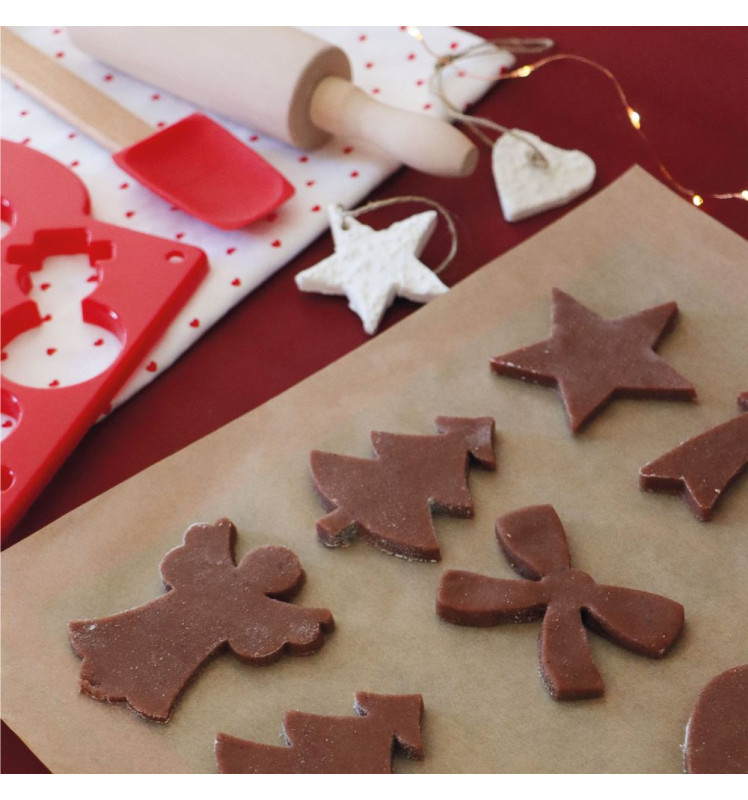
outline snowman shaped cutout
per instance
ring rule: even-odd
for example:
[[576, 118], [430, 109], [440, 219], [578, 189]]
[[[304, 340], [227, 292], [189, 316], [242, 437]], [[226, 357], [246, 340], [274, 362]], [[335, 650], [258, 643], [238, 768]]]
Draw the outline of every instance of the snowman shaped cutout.
[[37, 305], [43, 323], [20, 334], [10, 341], [3, 351], [3, 371], [6, 377], [18, 384], [38, 388], [67, 386], [86, 381], [106, 370], [117, 358], [122, 348], [120, 338], [112, 331], [83, 318], [81, 302], [97, 288], [99, 277], [87, 254], [80, 253], [73, 255], [58, 255], [46, 257], [41, 270], [29, 274], [32, 286], [29, 296]]

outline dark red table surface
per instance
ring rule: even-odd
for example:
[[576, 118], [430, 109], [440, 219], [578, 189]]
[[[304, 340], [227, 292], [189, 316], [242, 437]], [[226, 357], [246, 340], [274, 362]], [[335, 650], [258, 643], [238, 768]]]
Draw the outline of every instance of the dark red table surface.
[[[632, 129], [611, 83], [598, 71], [570, 60], [548, 65], [527, 78], [496, 85], [472, 111], [507, 126], [531, 131], [553, 145], [587, 152], [598, 166], [592, 193], [599, 191], [636, 163], [659, 179], [658, 158], [681, 183], [706, 197], [701, 210], [743, 236], [748, 235], [748, 203], [736, 200], [710, 200], [706, 194], [748, 189], [748, 28], [706, 27], [673, 28], [623, 27], [466, 27], [485, 38], [549, 36], [556, 42], [555, 52], [584, 56], [612, 70], [637, 112], [655, 154]], [[86, 501], [288, 389], [370, 339], [343, 299], [298, 292], [293, 276], [333, 252], [328, 232], [235, 308], [159, 378], [90, 431], [5, 542], [10, 547]], [[459, 235], [459, 254], [440, 277], [452, 286], [486, 263], [519, 244], [584, 201], [514, 224], [504, 222], [497, 200], [488, 147], [481, 145], [481, 159], [473, 177], [451, 181], [402, 169], [379, 188], [371, 198], [422, 195], [443, 204], [455, 218]], [[6, 773], [46, 772], [45, 767], [3, 722], [2, 731], [2, 771]], [[396, 206], [365, 216], [365, 223], [380, 228], [423, 207]], [[427, 264], [437, 264], [449, 248], [449, 238], [441, 225], [421, 258]], [[387, 314], [381, 329], [387, 329], [419, 307], [399, 300]], [[518, 66], [539, 57], [518, 55]]]

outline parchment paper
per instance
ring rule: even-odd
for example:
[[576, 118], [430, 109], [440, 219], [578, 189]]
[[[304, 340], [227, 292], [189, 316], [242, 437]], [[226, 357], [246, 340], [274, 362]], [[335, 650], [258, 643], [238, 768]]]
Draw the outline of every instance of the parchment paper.
[[[735, 484], [710, 524], [699, 523], [676, 497], [643, 493], [637, 487], [638, 467], [696, 433], [737, 414], [736, 393], [748, 388], [748, 279], [745, 242], [636, 169], [533, 239], [486, 267], [385, 334], [276, 399], [108, 492], [7, 551], [2, 558], [2, 716], [54, 772], [215, 772], [213, 743], [217, 731], [278, 745], [282, 714], [295, 708], [321, 714], [351, 714], [355, 690], [424, 694], [425, 761], [395, 760], [397, 772], [681, 772], [684, 729], [699, 687], [726, 668], [748, 661], [746, 575], [748, 571], [748, 485]], [[68, 644], [66, 622], [116, 613], [160, 595], [159, 563], [191, 523], [229, 516], [239, 529], [238, 555], [268, 542], [288, 545], [298, 553], [309, 579], [296, 602], [332, 609], [338, 627], [318, 654], [261, 667], [245, 666], [229, 654], [212, 661], [188, 689], [167, 725], [144, 721], [122, 704], [103, 704], [77, 692], [78, 661]], [[549, 699], [537, 671], [538, 622], [478, 629], [442, 623], [434, 614], [435, 589], [445, 568], [462, 568], [506, 578], [517, 577], [498, 550], [492, 530], [496, 516], [522, 506], [552, 502], [566, 526], [574, 564], [601, 582], [662, 593], [686, 605], [686, 630], [671, 654], [659, 662], [631, 654], [591, 634], [593, 654], [607, 691], [600, 700], [559, 703]], [[428, 434], [437, 414], [496, 417], [498, 472], [470, 472], [476, 515], [473, 520], [435, 518], [444, 560], [439, 564], [412, 563], [385, 555], [360, 540], [347, 550], [328, 550], [316, 541], [314, 526], [322, 511], [308, 475], [308, 452], [315, 448], [369, 457], [371, 430]], [[617, 400], [582, 435], [571, 437], [556, 391], [492, 375], [488, 358], [547, 337], [552, 286], [560, 287], [605, 316], [619, 316], [675, 299], [682, 314], [658, 352], [697, 386], [699, 403]]]

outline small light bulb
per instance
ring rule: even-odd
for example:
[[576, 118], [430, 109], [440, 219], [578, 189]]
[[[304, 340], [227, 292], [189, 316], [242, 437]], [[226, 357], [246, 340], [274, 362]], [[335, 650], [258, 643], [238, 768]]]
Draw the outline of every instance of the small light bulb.
[[741, 198], [747, 201], [748, 201], [748, 189], [744, 190], [743, 189], [740, 193]]
[[641, 127], [641, 118], [638, 112], [631, 108], [627, 106], [626, 110], [632, 125], [638, 131]]
[[406, 32], [414, 38], [419, 41], [423, 41], [423, 36], [418, 27], [412, 26], [406, 26]]
[[514, 71], [514, 74], [519, 77], [527, 77], [533, 72], [534, 68], [532, 65], [526, 65]]
[[692, 198], [692, 202], [696, 207], [700, 207], [703, 203], [704, 202], [703, 198], [699, 195], [698, 194], [694, 194]]

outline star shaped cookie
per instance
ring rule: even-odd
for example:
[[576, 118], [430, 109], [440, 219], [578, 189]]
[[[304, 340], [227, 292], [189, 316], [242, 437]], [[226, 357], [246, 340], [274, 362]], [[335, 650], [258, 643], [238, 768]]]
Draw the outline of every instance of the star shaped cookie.
[[434, 272], [417, 260], [436, 226], [436, 211], [426, 211], [397, 222], [383, 230], [377, 231], [359, 222], [337, 206], [330, 206], [328, 210], [335, 249], [334, 254], [312, 267], [297, 274], [295, 281], [299, 290], [332, 295], [347, 295], [351, 309], [361, 318], [365, 331], [369, 334], [375, 333], [385, 312], [398, 296], [422, 304], [449, 290]]
[[603, 318], [559, 289], [553, 289], [552, 333], [549, 339], [492, 359], [491, 368], [496, 373], [543, 385], [555, 385], [559, 388], [572, 432], [576, 433], [614, 397], [633, 397], [678, 400], [693, 400], [696, 395], [694, 387], [655, 353], [655, 349], [672, 325], [678, 313], [677, 303], [671, 302], [620, 318]]

